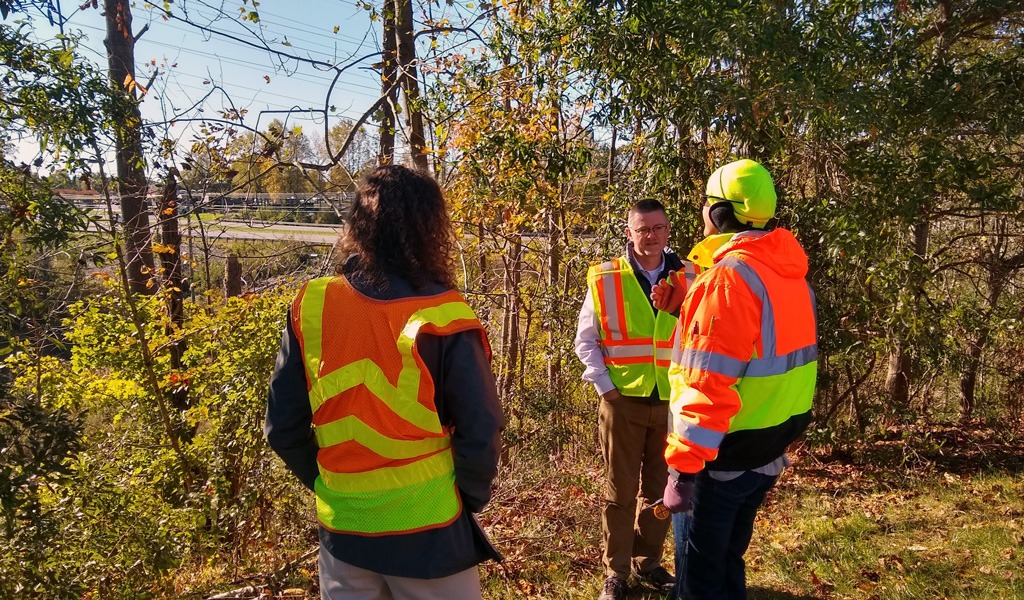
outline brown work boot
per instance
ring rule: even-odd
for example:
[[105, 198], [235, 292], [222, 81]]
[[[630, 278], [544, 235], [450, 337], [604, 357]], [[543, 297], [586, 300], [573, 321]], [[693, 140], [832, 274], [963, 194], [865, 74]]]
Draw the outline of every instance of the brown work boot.
[[603, 584], [601, 593], [597, 600], [625, 600], [627, 588], [626, 581], [616, 576], [607, 576]]

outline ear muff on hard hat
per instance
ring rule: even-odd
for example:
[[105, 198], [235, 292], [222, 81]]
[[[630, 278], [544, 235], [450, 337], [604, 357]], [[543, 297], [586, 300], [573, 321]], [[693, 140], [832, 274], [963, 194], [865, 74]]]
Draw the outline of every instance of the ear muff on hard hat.
[[[716, 202], [712, 206], [712, 213], [717, 205], [727, 203], [731, 208], [737, 221], [742, 224], [757, 228], [764, 228], [768, 221], [775, 215], [777, 200], [774, 184], [768, 171], [757, 162], [747, 159], [743, 159], [720, 167], [709, 177], [706, 188], [706, 196]], [[718, 226], [712, 217], [712, 222]]]
[[709, 208], [709, 219], [718, 231], [723, 233], [730, 232], [736, 232], [746, 228], [737, 219], [735, 215], [732, 203], [728, 201], [716, 201]]

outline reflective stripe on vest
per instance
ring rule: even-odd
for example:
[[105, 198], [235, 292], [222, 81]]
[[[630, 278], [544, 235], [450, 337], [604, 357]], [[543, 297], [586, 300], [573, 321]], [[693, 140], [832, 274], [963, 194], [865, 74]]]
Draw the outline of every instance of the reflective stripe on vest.
[[[591, 268], [588, 274], [588, 282], [601, 332], [603, 357], [613, 383], [624, 396], [647, 397], [657, 388], [662, 399], [669, 399], [668, 371], [673, 347], [676, 318], [669, 314], [654, 310], [636, 279], [635, 273], [627, 257], [621, 257]], [[686, 262], [683, 272], [687, 288], [692, 283], [699, 271], [692, 263]]]
[[302, 349], [317, 443], [320, 474], [315, 485], [319, 520], [328, 530], [369, 536], [412, 532], [443, 526], [455, 519], [462, 510], [456, 487], [449, 432], [441, 424], [434, 406], [434, 384], [415, 348], [418, 333], [445, 335], [476, 328], [487, 346], [483, 330], [471, 309], [457, 292], [389, 301], [374, 301], [356, 292], [343, 276], [313, 280], [305, 285], [292, 306], [293, 327]]

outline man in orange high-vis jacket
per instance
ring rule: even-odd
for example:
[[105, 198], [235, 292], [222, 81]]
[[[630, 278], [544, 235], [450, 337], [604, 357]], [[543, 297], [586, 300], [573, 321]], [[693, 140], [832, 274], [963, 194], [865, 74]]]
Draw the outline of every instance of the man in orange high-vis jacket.
[[587, 275], [588, 289], [579, 317], [575, 351], [585, 367], [583, 379], [593, 384], [601, 398], [599, 410], [599, 435], [605, 466], [605, 502], [602, 514], [604, 579], [600, 600], [617, 600], [625, 597], [627, 579], [631, 572], [659, 588], [670, 589], [675, 579], [660, 564], [669, 523], [656, 517], [650, 506], [660, 498], [668, 473], [663, 456], [667, 431], [669, 390], [668, 377], [675, 317], [652, 309], [650, 295], [654, 283], [676, 270], [692, 281], [696, 273], [691, 262], [684, 263], [666, 247], [670, 226], [663, 204], [651, 198], [635, 202], [628, 214], [626, 255], [591, 267]]
[[744, 555], [751, 537], [756, 513], [788, 462], [784, 449], [802, 433], [811, 419], [811, 404], [815, 386], [817, 353], [814, 296], [806, 280], [808, 264], [805, 252], [789, 230], [767, 227], [776, 210], [776, 193], [769, 173], [755, 161], [740, 160], [721, 167], [709, 177], [702, 211], [706, 237], [689, 256], [708, 268], [689, 289], [679, 315], [679, 330], [670, 370], [673, 425], [665, 455], [672, 474], [664, 492], [664, 504], [675, 513], [692, 510], [692, 516], [676, 523], [688, 527], [688, 540], [678, 585], [685, 600], [741, 600], [746, 598]]
[[500, 557], [473, 516], [488, 502], [497, 468], [503, 420], [489, 361], [490, 350], [480, 322], [456, 290], [450, 252], [454, 238], [441, 190], [431, 176], [391, 164], [372, 171], [359, 185], [338, 246], [338, 276], [318, 278], [304, 284], [292, 305], [271, 382], [265, 428], [268, 444], [315, 495], [320, 539], [319, 573], [322, 599], [331, 600], [379, 598], [442, 600], [481, 598], [478, 563]]

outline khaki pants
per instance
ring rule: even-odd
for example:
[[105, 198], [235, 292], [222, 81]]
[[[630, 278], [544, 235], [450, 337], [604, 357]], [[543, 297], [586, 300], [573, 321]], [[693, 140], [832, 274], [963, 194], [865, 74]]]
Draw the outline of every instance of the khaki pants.
[[420, 579], [383, 575], [348, 564], [335, 558], [321, 546], [319, 557], [321, 596], [322, 600], [477, 600], [481, 598], [479, 569], [474, 567], [447, 577], [435, 579]]
[[606, 490], [602, 521], [604, 541], [603, 562], [606, 576], [615, 575], [626, 580], [631, 570], [643, 574], [660, 565], [663, 552], [663, 545], [671, 521], [656, 518], [650, 505], [662, 497], [668, 474], [664, 458], [668, 423], [668, 402], [651, 403], [646, 399], [623, 398], [612, 402], [602, 399], [599, 411], [599, 434], [605, 466]]

